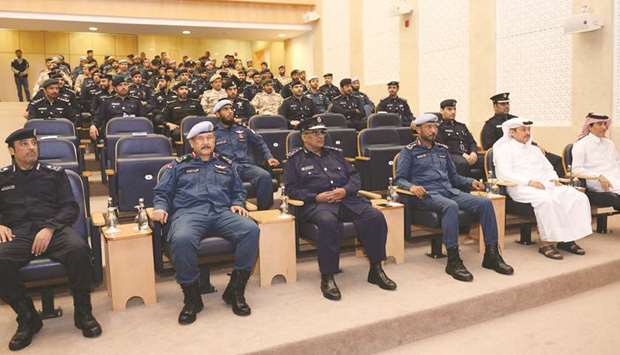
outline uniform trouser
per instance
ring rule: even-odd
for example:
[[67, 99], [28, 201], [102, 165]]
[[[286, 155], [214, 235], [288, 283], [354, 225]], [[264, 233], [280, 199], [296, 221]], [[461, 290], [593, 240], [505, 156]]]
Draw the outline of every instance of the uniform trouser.
[[343, 238], [343, 227], [342, 222], [353, 222], [357, 233], [357, 237], [361, 242], [368, 257], [371, 263], [376, 263], [385, 259], [386, 255], [385, 247], [387, 236], [387, 226], [386, 221], [382, 213], [374, 208], [368, 208], [359, 214], [354, 212], [342, 204], [337, 208], [329, 208], [321, 209], [321, 204], [317, 205], [318, 211], [313, 211], [309, 217], [303, 219], [318, 226], [317, 242], [319, 269], [322, 274], [333, 274], [340, 271], [339, 265], [340, 245]]
[[15, 76], [15, 82], [17, 91], [17, 95], [20, 102], [23, 102], [24, 100], [22, 93], [22, 87], [25, 94], [26, 100], [30, 102], [30, 93], [29, 88], [28, 77], [26, 76]]
[[620, 195], [616, 193], [612, 192], [603, 192], [587, 191], [586, 194], [593, 205], [604, 206], [612, 206], [615, 210], [620, 211]]
[[[71, 227], [64, 227], [55, 231], [46, 251], [42, 256], [61, 263], [65, 266], [71, 289], [84, 290], [90, 290], [92, 283], [92, 269], [89, 246], [85, 240]], [[23, 285], [19, 279], [18, 271], [35, 258], [30, 251], [37, 231], [27, 227], [14, 229], [15, 238], [11, 241], [0, 244], [0, 297], [7, 303], [23, 296], [25, 291]]]
[[228, 210], [218, 213], [203, 209], [202, 211], [186, 211], [179, 215], [175, 215], [170, 227], [168, 238], [172, 259], [176, 272], [177, 282], [182, 285], [190, 284], [198, 280], [200, 275], [198, 263], [198, 251], [201, 239], [210, 235], [225, 238], [233, 244], [235, 252], [235, 258], [234, 269], [250, 271], [253, 267], [257, 254], [258, 247], [259, 229], [255, 222], [248, 218], [233, 213]]
[[496, 218], [493, 206], [490, 199], [461, 192], [452, 197], [446, 197], [435, 193], [429, 194], [424, 199], [410, 198], [413, 208], [433, 211], [439, 214], [441, 221], [441, 227], [443, 235], [443, 241], [447, 248], [458, 247], [459, 223], [459, 209], [463, 210], [477, 217], [482, 227], [485, 244], [490, 245], [497, 244], [498, 236], [498, 232]]
[[270, 209], [273, 204], [273, 191], [272, 178], [270, 173], [264, 169], [258, 166], [250, 164], [238, 164], [238, 172], [242, 181], [249, 181], [256, 191], [257, 204], [258, 210], [263, 210]]
[[347, 127], [356, 129], [356, 131], [360, 131], [365, 128], [366, 128], [367, 124], [366, 119], [361, 119], [357, 120], [347, 120]]
[[462, 176], [465, 176], [479, 179], [484, 176], [474, 176], [471, 171], [471, 169], [480, 169], [484, 174], [484, 156], [479, 154], [476, 162], [472, 167], [463, 156], [458, 154], [450, 154], [453, 161], [455, 165], [457, 173]]
[[181, 140], [181, 136], [180, 127], [178, 127], [169, 132], [169, 136], [172, 138], [173, 142], [177, 142]]

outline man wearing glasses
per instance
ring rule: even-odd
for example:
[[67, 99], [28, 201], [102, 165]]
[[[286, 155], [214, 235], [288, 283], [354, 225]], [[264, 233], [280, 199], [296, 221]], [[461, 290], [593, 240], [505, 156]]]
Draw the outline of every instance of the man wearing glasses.
[[336, 301], [342, 298], [333, 276], [340, 271], [339, 262], [340, 243], [343, 238], [343, 229], [342, 222], [352, 222], [369, 259], [370, 265], [368, 282], [386, 290], [395, 290], [397, 286], [383, 271], [381, 263], [386, 257], [385, 246], [387, 235], [387, 225], [384, 216], [365, 199], [357, 196], [360, 186], [360, 177], [350, 164], [345, 161], [340, 149], [325, 145], [326, 129], [318, 116], [303, 121], [299, 124], [303, 146], [291, 152], [286, 166], [285, 177], [286, 190], [289, 197], [303, 201], [304, 205], [300, 215], [303, 220], [315, 224], [318, 228], [317, 238], [318, 259], [321, 276], [321, 290], [325, 298]]

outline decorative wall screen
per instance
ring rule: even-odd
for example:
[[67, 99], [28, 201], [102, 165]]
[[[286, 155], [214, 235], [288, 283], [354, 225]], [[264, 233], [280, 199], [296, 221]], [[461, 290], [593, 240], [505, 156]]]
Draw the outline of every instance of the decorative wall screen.
[[385, 84], [392, 80], [400, 80], [400, 22], [401, 16], [396, 12], [397, 0], [363, 0], [363, 16], [362, 20], [363, 35], [364, 85], [370, 85]]

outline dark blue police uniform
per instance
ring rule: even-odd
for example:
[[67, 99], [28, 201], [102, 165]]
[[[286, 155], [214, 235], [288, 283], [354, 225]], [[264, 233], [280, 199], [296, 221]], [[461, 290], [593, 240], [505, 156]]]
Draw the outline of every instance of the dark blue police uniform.
[[243, 181], [249, 181], [256, 190], [257, 200], [257, 206], [259, 210], [269, 209], [273, 203], [273, 190], [271, 174], [266, 170], [252, 163], [250, 159], [249, 144], [258, 152], [260, 157], [265, 161], [273, 158], [272, 154], [263, 139], [261, 135], [246, 127], [234, 124], [228, 128], [220, 122], [216, 131], [216, 142], [215, 151], [219, 154], [226, 157], [234, 162], [237, 169], [238, 173]]
[[494, 210], [490, 199], [472, 195], [459, 189], [469, 190], [474, 179], [457, 174], [455, 166], [450, 157], [448, 147], [436, 141], [430, 149], [424, 146], [417, 140], [401, 150], [398, 158], [395, 184], [407, 190], [414, 185], [423, 186], [428, 194], [422, 199], [412, 198], [411, 202], [415, 208], [434, 211], [440, 215], [444, 242], [447, 248], [452, 248], [458, 246], [458, 236], [459, 232], [458, 213], [460, 208], [480, 218], [486, 245], [497, 244], [497, 237], [498, 233]]
[[243, 206], [246, 197], [240, 177], [231, 161], [214, 153], [207, 162], [194, 155], [186, 155], [167, 165], [154, 191], [154, 210], [165, 210], [169, 215], [170, 228], [168, 237], [177, 280], [182, 286], [196, 282], [199, 277], [198, 256], [197, 251], [201, 239], [208, 234], [216, 234], [233, 242], [235, 249], [235, 270], [250, 271], [254, 265], [257, 253], [259, 233], [259, 227], [250, 219], [230, 212], [231, 205]]
[[[372, 264], [377, 263], [385, 259], [385, 246], [387, 235], [387, 225], [383, 214], [372, 206], [366, 199], [356, 196], [361, 185], [359, 176], [352, 166], [345, 160], [340, 149], [331, 147], [325, 145], [320, 155], [315, 154], [304, 148], [300, 148], [291, 152], [286, 165], [285, 174], [286, 191], [291, 198], [305, 201], [301, 214], [301, 219], [317, 225], [319, 231], [317, 243], [319, 266], [321, 274], [333, 274], [339, 272], [339, 260], [340, 244], [343, 237], [342, 222], [354, 222], [358, 237], [362, 244]], [[317, 203], [315, 199], [319, 193], [336, 189], [343, 188], [347, 191], [345, 198], [341, 202], [333, 203]]]

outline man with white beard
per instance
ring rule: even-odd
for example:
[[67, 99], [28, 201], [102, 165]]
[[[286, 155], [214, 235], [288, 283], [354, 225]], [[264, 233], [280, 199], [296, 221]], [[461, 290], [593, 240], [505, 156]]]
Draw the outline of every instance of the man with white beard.
[[588, 189], [587, 194], [593, 204], [605, 206], [613, 206], [615, 210], [620, 210], [620, 155], [613, 141], [605, 136], [612, 122], [608, 116], [594, 113], [588, 113], [577, 142], [573, 145], [572, 152], [573, 159], [572, 164], [572, 172], [576, 177], [584, 176], [593, 177], [586, 180]]
[[560, 185], [557, 174], [540, 149], [531, 144], [531, 128], [532, 122], [517, 118], [513, 118], [502, 123], [503, 137], [493, 145], [494, 161], [497, 177], [502, 180], [506, 180], [517, 184], [507, 188], [508, 193], [513, 200], [523, 203], [530, 203], [534, 209], [541, 242], [540, 253], [549, 258], [559, 260], [563, 258], [558, 249], [579, 255], [584, 255], [585, 251], [574, 242], [592, 233], [590, 204], [586, 195], [571, 187]]

